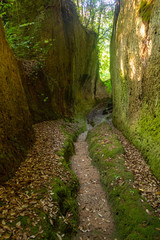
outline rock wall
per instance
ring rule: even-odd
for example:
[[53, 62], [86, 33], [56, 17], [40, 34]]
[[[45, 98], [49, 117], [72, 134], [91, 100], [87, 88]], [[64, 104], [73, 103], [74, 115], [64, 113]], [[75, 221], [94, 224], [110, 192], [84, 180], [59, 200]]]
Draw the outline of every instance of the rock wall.
[[109, 92], [107, 92], [107, 87], [104, 82], [102, 82], [99, 78], [96, 82], [96, 99], [101, 101], [102, 99], [106, 99], [111, 97]]
[[111, 45], [111, 73], [113, 92], [113, 103], [114, 107], [113, 116], [113, 122], [133, 143], [141, 149], [155, 175], [160, 179], [160, 0], [118, 0], [116, 6], [114, 24]]
[[[17, 53], [19, 53], [23, 60], [16, 61], [14, 56], [5, 39], [4, 30], [0, 21], [0, 71], [1, 73], [0, 78], [1, 82], [0, 97], [0, 182], [10, 177], [23, 158], [32, 138], [31, 133], [31, 121], [36, 122], [53, 119], [60, 117], [71, 117], [80, 112], [84, 112], [94, 104], [96, 93], [96, 83], [99, 78], [98, 71], [98, 61], [96, 47], [97, 37], [95, 33], [87, 30], [81, 25], [74, 5], [72, 1], [58, 0], [39, 0], [35, 2], [25, 1], [20, 0], [15, 5], [15, 15], [13, 9], [13, 15], [8, 17], [9, 24], [13, 27], [20, 26], [18, 29], [18, 45], [15, 40], [15, 46], [19, 46]], [[24, 10], [18, 12], [18, 19], [17, 19], [17, 8]]]
[[5, 181], [9, 177], [10, 177], [22, 160], [25, 154], [25, 152], [30, 143], [31, 137], [31, 122], [30, 115], [26, 99], [22, 85], [19, 71], [18, 66], [13, 54], [6, 41], [3, 26], [0, 18], [0, 182]]
[[[97, 38], [95, 33], [88, 31], [82, 27], [80, 23], [73, 4], [69, 1], [56, 1], [56, 5], [54, 9], [57, 14], [53, 14], [51, 9], [49, 14], [54, 17], [49, 17], [50, 24], [46, 21], [48, 26], [53, 24], [53, 29], [52, 33], [54, 37], [54, 42], [48, 54], [46, 62], [48, 75], [48, 81], [52, 94], [52, 103], [54, 108], [58, 113], [66, 115], [66, 116], [72, 114], [72, 112], [82, 111], [90, 101], [94, 100], [98, 66], [96, 47], [96, 40]], [[54, 26], [58, 26], [55, 29]]]
[[[90, 105], [94, 103], [96, 91], [96, 82], [99, 77], [98, 72], [98, 60], [96, 46], [97, 37], [95, 33], [85, 29], [81, 24], [78, 17], [75, 6], [71, 0], [66, 1], [64, 0], [58, 0], [44, 1], [40, 0], [35, 3], [35, 2], [20, 1], [20, 9], [26, 9], [19, 13], [19, 18], [20, 24], [24, 24], [26, 21], [31, 23], [31, 25], [26, 27], [26, 31], [22, 31], [22, 40], [24, 36], [29, 36], [34, 40], [28, 48], [26, 52], [27, 59], [28, 58], [36, 59], [42, 63], [43, 67], [43, 71], [45, 74], [45, 81], [47, 84], [50, 92], [52, 108], [55, 116], [62, 117], [69, 117], [76, 113], [83, 111], [89, 107]], [[34, 102], [34, 98], [28, 99], [28, 102]], [[37, 94], [41, 94], [41, 93], [37, 85]], [[43, 120], [40, 115], [39, 119]]]
[[53, 110], [53, 108], [51, 102], [51, 93], [48, 86], [47, 81], [47, 79], [44, 71], [40, 64], [37, 60], [19, 60], [18, 63], [23, 86], [26, 96], [28, 104], [32, 119], [34, 123], [42, 122], [43, 121], [56, 119], [56, 114]]

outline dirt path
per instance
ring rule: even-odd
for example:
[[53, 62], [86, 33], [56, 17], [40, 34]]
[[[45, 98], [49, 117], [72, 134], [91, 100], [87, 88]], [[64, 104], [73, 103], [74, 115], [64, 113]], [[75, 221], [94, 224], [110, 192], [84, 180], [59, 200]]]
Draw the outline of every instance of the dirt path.
[[72, 158], [72, 167], [78, 178], [80, 183], [80, 189], [78, 199], [80, 219], [79, 231], [77, 235], [74, 239], [79, 240], [83, 240], [92, 239], [90, 240], [98, 239], [102, 239], [111, 240], [114, 230], [114, 226], [112, 217], [110, 209], [107, 201], [105, 197], [105, 194], [100, 184], [100, 180], [99, 173], [97, 169], [91, 165], [91, 160], [89, 156], [87, 143], [85, 140], [87, 135], [87, 131], [80, 135], [75, 145], [75, 150], [76, 154]]

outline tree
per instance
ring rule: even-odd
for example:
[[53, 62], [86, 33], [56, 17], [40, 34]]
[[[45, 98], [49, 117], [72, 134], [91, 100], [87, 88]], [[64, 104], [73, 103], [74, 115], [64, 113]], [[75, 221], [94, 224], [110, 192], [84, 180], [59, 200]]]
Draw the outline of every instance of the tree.
[[[109, 47], [112, 29], [112, 25], [113, 17], [114, 10], [115, 0], [75, 0], [75, 1], [80, 18], [80, 19], [82, 23], [85, 27], [90, 29], [97, 33], [98, 38], [97, 39], [97, 46], [99, 55], [100, 67], [100, 76], [103, 81], [105, 81], [110, 78], [109, 69], [109, 64], [110, 60], [109, 53]], [[108, 81], [107, 84], [110, 88], [111, 85]]]

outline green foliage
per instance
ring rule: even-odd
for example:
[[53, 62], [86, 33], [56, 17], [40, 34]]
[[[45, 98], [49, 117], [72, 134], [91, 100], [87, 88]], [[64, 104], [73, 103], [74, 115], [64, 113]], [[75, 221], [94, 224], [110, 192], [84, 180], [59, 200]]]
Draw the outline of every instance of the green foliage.
[[[93, 164], [100, 170], [101, 181], [109, 199], [112, 209], [114, 216], [115, 224], [117, 232], [117, 239], [126, 240], [137, 240], [142, 239], [154, 240], [159, 239], [160, 235], [159, 231], [157, 229], [159, 225], [159, 218], [152, 215], [152, 208], [143, 198], [143, 202], [141, 201], [142, 197], [139, 193], [140, 192], [133, 187], [133, 183], [134, 177], [132, 173], [127, 171], [125, 164], [125, 160], [123, 156], [124, 150], [116, 135], [113, 134], [110, 128], [106, 122], [95, 128], [88, 134], [87, 138], [89, 145], [89, 149], [90, 155], [93, 160]], [[150, 209], [151, 215], [146, 212], [146, 209]]]
[[111, 79], [106, 80], [108, 81], [104, 81], [104, 83], [106, 86], [107, 87], [107, 91], [109, 94], [110, 96], [112, 94], [112, 90]]
[[7, 0], [0, 2], [0, 10], [1, 16], [3, 20], [7, 39], [10, 45], [18, 56], [22, 58], [29, 59], [37, 59], [42, 61], [45, 60], [45, 57], [53, 43], [55, 39], [46, 39], [43, 41], [38, 37], [37, 37], [42, 26], [42, 22], [44, 21], [45, 15], [45, 8], [49, 3], [49, 1], [40, 1], [42, 0], [37, 1], [33, 4], [32, 2], [28, 1]]
[[75, 1], [76, 3], [80, 18], [82, 23], [85, 27], [90, 29], [97, 33], [98, 39], [97, 44], [99, 56], [99, 60], [100, 64], [99, 66], [100, 70], [100, 77], [102, 81], [107, 81], [106, 86], [107, 84], [107, 90], [110, 94], [111, 92], [111, 83], [109, 79], [110, 79], [110, 57], [109, 48], [112, 29], [113, 14], [114, 6], [114, 0], [107, 1], [105, 0], [86, 0], [82, 1]]
[[142, 18], [143, 21], [149, 23], [151, 15], [151, 13], [153, 5], [153, 0], [142, 0], [141, 5], [140, 3], [139, 13]]
[[[52, 4], [52, 1], [44, 0], [46, 1], [39, 0], [33, 3], [29, 1], [15, 0], [8, 0], [4, 1], [1, 1], [0, 9], [2, 10], [1, 16], [3, 17], [7, 39], [14, 51], [19, 57], [27, 59], [34, 59], [38, 58], [38, 60], [44, 61], [46, 55], [56, 39], [45, 39], [44, 41], [39, 37], [39, 33], [43, 26], [43, 22], [45, 18], [46, 10], [45, 10], [48, 5]], [[90, 29], [96, 32], [98, 36], [98, 48], [100, 64], [100, 76], [103, 82], [110, 78], [109, 71], [109, 63], [110, 59], [109, 54], [109, 43], [111, 35], [114, 3], [114, 0], [107, 1], [105, 0], [98, 1], [98, 0], [82, 0], [76, 1], [78, 11], [82, 22], [85, 27]]]
[[[30, 59], [37, 59], [44, 63], [46, 55], [50, 48], [54, 43], [55, 39], [49, 39], [47, 38], [43, 40], [39, 36], [40, 31], [43, 27], [43, 22], [45, 21], [46, 13], [46, 9], [48, 5], [52, 4], [52, 1], [44, 0], [46, 1], [39, 0], [33, 3], [29, 1], [15, 0], [8, 0], [2, 1], [0, 3], [1, 16], [3, 17], [7, 39], [10, 45], [13, 49], [16, 54], [21, 58]], [[109, 43], [111, 35], [114, 3], [114, 0], [107, 1], [105, 0], [97, 1], [99, 0], [85, 0], [83, 1], [76, 1], [78, 11], [82, 22], [85, 27], [90, 29], [96, 32], [98, 36], [98, 42], [97, 42], [100, 64], [100, 76], [103, 82], [104, 81], [108, 80], [107, 85], [107, 90], [111, 93], [111, 82], [107, 79], [110, 79], [109, 68], [110, 68], [109, 64], [110, 60], [109, 51]], [[44, 102], [48, 101], [44, 98]]]
[[[110, 31], [110, 27], [108, 24], [112, 19], [113, 15], [112, 13], [114, 6], [114, 0], [106, 1], [108, 0], [78, 0], [80, 1], [75, 1], [77, 6], [78, 14], [79, 12], [80, 19], [82, 23], [85, 27], [90, 29], [94, 31], [99, 35], [100, 32], [101, 38], [103, 37], [107, 38], [108, 36], [108, 32]], [[107, 22], [107, 26], [106, 24]]]
[[104, 83], [106, 86], [108, 94], [111, 95], [112, 89], [110, 75], [110, 54], [109, 47], [110, 49], [110, 44], [109, 40], [105, 40], [104, 38], [104, 41], [102, 41], [98, 44], [99, 48], [99, 62], [100, 60], [99, 68], [100, 78]]
[[7, 21], [7, 16], [9, 11], [12, 11], [13, 3], [14, 5], [15, 0], [1, 0], [0, 3], [0, 17], [3, 18], [4, 21]]
[[[12, 25], [12, 27], [8, 21], [5, 25], [5, 28], [7, 39], [10, 45], [13, 49], [14, 51], [19, 57], [27, 59], [32, 59], [45, 60], [45, 57], [53, 43], [54, 40], [46, 39], [43, 43], [41, 40], [37, 40], [34, 33], [30, 35], [29, 32], [34, 24], [36, 24], [34, 22], [28, 23], [30, 22], [27, 22], [23, 24], [17, 25]], [[38, 33], [38, 28], [37, 31]]]

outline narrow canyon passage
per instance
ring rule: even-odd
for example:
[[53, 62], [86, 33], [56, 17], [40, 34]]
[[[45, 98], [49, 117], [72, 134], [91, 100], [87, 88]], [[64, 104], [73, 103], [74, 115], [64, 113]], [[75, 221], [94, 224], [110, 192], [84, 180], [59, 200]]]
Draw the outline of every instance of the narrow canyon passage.
[[75, 145], [75, 155], [71, 158], [72, 167], [78, 178], [80, 183], [80, 189], [78, 197], [79, 211], [80, 218], [79, 231], [77, 235], [74, 239], [78, 240], [97, 239], [102, 239], [111, 240], [114, 230], [114, 226], [111, 212], [107, 201], [105, 197], [105, 194], [100, 183], [100, 178], [98, 170], [92, 166], [91, 162], [91, 158], [89, 157], [88, 146], [85, 140], [87, 135], [87, 131], [80, 135]]

